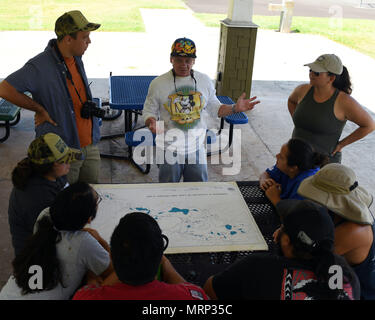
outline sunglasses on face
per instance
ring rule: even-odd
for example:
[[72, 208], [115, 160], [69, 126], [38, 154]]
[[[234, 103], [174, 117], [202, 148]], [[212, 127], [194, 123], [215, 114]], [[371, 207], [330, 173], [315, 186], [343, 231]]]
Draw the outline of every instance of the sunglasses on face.
[[101, 194], [99, 194], [94, 190], [95, 191], [96, 201], [96, 206], [98, 206], [102, 200], [102, 197], [99, 195]]
[[321, 73], [322, 72], [316, 72], [310, 69], [309, 72], [314, 74], [314, 75], [318, 77]]
[[167, 248], [169, 243], [169, 240], [167, 236], [163, 234], [161, 235], [164, 240], [164, 246], [163, 250], [164, 252]]

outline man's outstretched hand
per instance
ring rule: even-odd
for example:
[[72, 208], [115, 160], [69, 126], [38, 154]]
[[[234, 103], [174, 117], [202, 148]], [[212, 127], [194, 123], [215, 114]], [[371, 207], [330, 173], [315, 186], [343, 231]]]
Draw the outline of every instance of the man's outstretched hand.
[[260, 103], [260, 101], [255, 99], [257, 99], [257, 97], [256, 96], [249, 98], [251, 99], [246, 99], [246, 93], [244, 92], [238, 99], [235, 107], [235, 111], [238, 113], [239, 112], [243, 112], [248, 111], [253, 109], [255, 105]]

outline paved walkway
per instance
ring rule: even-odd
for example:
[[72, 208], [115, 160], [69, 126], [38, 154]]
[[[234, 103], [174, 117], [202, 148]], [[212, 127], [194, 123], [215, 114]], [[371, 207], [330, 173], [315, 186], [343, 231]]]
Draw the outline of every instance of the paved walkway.
[[[260, 98], [261, 102], [249, 115], [249, 124], [238, 126], [241, 130], [242, 144], [241, 171], [233, 176], [222, 176], [223, 165], [213, 165], [213, 161], [209, 162], [209, 179], [215, 181], [256, 180], [265, 168], [272, 165], [281, 145], [289, 139], [293, 126], [287, 110], [287, 99], [292, 90], [299, 84], [308, 80], [308, 69], [302, 65], [312, 61], [321, 53], [335, 53], [340, 56], [352, 75], [354, 87], [353, 96], [362, 104], [375, 112], [375, 92], [373, 88], [375, 69], [375, 60], [324, 38], [317, 36], [297, 34], [282, 34], [272, 31], [258, 30], [254, 67], [252, 93]], [[91, 88], [95, 96], [108, 100], [108, 77], [110, 72], [121, 75], [159, 75], [170, 68], [169, 57], [171, 44], [175, 38], [185, 36], [195, 40], [197, 47], [197, 56], [195, 68], [208, 74], [214, 80], [216, 76], [217, 60], [220, 29], [205, 27], [192, 16], [191, 10], [160, 10], [144, 9], [140, 10], [146, 26], [146, 33], [114, 33], [92, 32], [92, 44], [84, 56], [84, 60], [88, 76], [93, 82]], [[16, 163], [25, 156], [27, 147], [34, 137], [33, 126], [33, 113], [23, 110], [20, 124], [11, 129], [11, 137], [4, 143], [0, 144], [0, 253], [0, 287], [4, 284], [11, 272], [11, 261], [13, 257], [7, 218], [8, 201], [11, 188], [10, 174]], [[53, 32], [0, 32], [0, 41], [3, 45], [0, 62], [0, 79], [19, 68], [31, 57], [43, 50], [49, 39], [54, 37]], [[374, 177], [375, 171], [373, 164], [375, 160], [375, 133], [344, 149], [343, 163], [352, 167], [357, 174], [359, 183], [375, 195]], [[149, 175], [142, 175], [126, 162], [113, 160], [103, 159], [100, 177], [100, 183], [123, 183], [156, 182], [158, 170], [153, 165]], [[104, 141], [100, 143], [101, 150], [110, 149], [117, 152], [124, 152], [124, 142], [122, 138], [111, 142]], [[124, 127], [122, 118], [112, 122], [105, 122], [102, 129], [103, 133]], [[355, 125], [350, 123], [345, 127], [344, 136], [355, 129]]]

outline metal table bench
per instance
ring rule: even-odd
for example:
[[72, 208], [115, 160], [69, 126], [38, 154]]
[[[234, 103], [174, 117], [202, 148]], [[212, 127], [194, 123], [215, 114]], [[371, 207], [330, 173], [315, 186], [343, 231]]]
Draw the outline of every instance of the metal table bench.
[[[109, 104], [111, 108], [115, 109], [124, 110], [124, 133], [103, 136], [102, 139], [119, 137], [123, 137], [126, 133], [134, 130], [138, 118], [138, 114], [140, 114], [148, 92], [149, 83], [157, 76], [110, 76], [109, 83], [110, 97]], [[147, 174], [150, 170], [150, 165], [148, 165], [144, 168], [137, 164], [133, 159], [133, 147], [130, 143], [128, 146], [128, 156], [122, 156], [111, 154], [105, 154], [101, 153], [101, 157], [106, 158], [110, 158], [122, 160], [130, 160], [142, 173]], [[134, 121], [133, 118], [133, 113], [134, 115]]]
[[[225, 148], [224, 150], [219, 149], [218, 153], [220, 154], [230, 148], [231, 145], [233, 140], [233, 131], [234, 125], [239, 124], [244, 124], [248, 123], [248, 119], [247, 115], [243, 112], [239, 112], [239, 113], [232, 114], [225, 117], [222, 117], [220, 123], [220, 128], [218, 132], [218, 135], [220, 135], [222, 130], [224, 129], [224, 125], [226, 121], [230, 126], [229, 131], [229, 139], [228, 144]], [[230, 97], [226, 96], [217, 96], [217, 97], [222, 104], [231, 105], [235, 103]], [[212, 155], [209, 151], [208, 156]]]
[[6, 123], [0, 125], [5, 127], [5, 134], [1, 139], [0, 137], [0, 142], [4, 142], [5, 141], [9, 138], [10, 132], [10, 126], [16, 125], [20, 120], [21, 113], [20, 112], [20, 107], [16, 106], [4, 99], [0, 99], [0, 121], [4, 121]]

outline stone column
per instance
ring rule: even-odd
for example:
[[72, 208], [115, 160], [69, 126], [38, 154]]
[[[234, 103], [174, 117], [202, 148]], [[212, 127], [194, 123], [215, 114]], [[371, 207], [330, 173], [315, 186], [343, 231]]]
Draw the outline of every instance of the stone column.
[[218, 63], [216, 85], [217, 95], [223, 95], [231, 97], [235, 101], [245, 91], [248, 98], [251, 93], [252, 76], [257, 30], [258, 26], [252, 23], [252, 0], [231, 0], [228, 18], [221, 21], [220, 40]]

